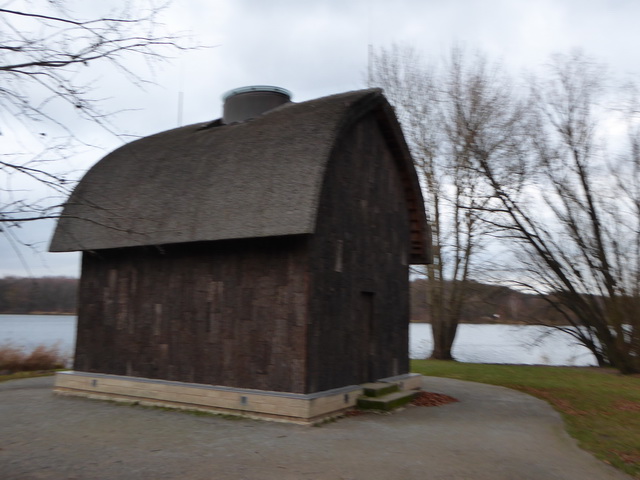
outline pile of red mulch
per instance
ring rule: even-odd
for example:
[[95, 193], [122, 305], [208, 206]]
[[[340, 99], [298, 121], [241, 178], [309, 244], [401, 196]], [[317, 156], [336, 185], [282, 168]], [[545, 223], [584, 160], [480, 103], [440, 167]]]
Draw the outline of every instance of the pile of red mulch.
[[450, 403], [459, 402], [456, 398], [443, 394], [434, 393], [423, 391], [421, 391], [415, 399], [410, 402], [410, 405], [417, 406], [438, 406], [445, 405]]
[[345, 411], [343, 415], [346, 417], [352, 417], [364, 415], [368, 412], [364, 410], [355, 409]]
[[[412, 406], [424, 406], [428, 407], [445, 405], [450, 403], [459, 402], [456, 398], [447, 395], [423, 391], [420, 391], [418, 395], [408, 404]], [[351, 417], [363, 415], [372, 412], [368, 410], [361, 410], [356, 408], [345, 412], [344, 417]]]

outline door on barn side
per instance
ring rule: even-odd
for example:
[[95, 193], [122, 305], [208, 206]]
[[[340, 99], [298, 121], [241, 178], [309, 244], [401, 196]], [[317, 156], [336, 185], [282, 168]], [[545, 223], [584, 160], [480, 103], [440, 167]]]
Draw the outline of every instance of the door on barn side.
[[361, 360], [361, 365], [364, 370], [364, 377], [367, 381], [372, 382], [376, 380], [376, 376], [375, 368], [377, 351], [376, 350], [376, 343], [377, 334], [375, 322], [375, 292], [363, 291], [360, 294], [360, 308], [358, 309], [360, 317], [359, 325], [361, 325], [362, 337], [362, 351], [363, 357]]

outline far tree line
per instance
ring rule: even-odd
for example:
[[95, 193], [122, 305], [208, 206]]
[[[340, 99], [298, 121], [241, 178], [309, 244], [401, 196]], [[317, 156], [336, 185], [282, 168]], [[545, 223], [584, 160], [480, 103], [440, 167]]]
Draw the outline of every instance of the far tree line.
[[76, 293], [78, 280], [74, 278], [62, 277], [29, 278], [15, 277], [5, 277], [0, 279], [0, 313], [25, 314], [74, 314], [76, 310]]
[[[525, 293], [505, 286], [482, 283], [469, 280], [464, 287], [457, 286], [450, 282], [444, 282], [444, 289], [449, 290], [464, 288], [467, 296], [460, 310], [459, 323], [478, 324], [496, 323], [501, 324], [529, 324], [559, 326], [565, 326], [570, 323], [557, 311], [553, 308], [546, 297], [542, 295]], [[436, 313], [432, 309], [427, 295], [428, 279], [417, 279], [411, 282], [411, 322], [433, 323], [438, 321]]]
[[[544, 323], [564, 324], [562, 317], [555, 312], [544, 299], [537, 295], [526, 294], [507, 287], [471, 282], [468, 288], [469, 295], [461, 314], [461, 323]], [[0, 314], [35, 314], [39, 313], [76, 314], [76, 295], [78, 279], [66, 277], [46, 277], [38, 278], [6, 277], [0, 279]], [[411, 284], [411, 321], [431, 323], [433, 314], [424, 293], [426, 279], [416, 279]]]

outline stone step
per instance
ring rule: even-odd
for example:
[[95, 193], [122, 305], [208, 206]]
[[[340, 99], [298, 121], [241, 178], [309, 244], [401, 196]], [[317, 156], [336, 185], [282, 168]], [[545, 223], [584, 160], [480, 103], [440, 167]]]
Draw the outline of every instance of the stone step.
[[367, 409], [389, 411], [398, 408], [407, 404], [418, 395], [419, 391], [411, 390], [409, 391], [399, 391], [376, 397], [365, 396], [365, 395], [359, 397], [357, 401], [357, 407], [361, 409]]
[[379, 397], [395, 392], [399, 391], [399, 387], [395, 384], [391, 383], [377, 382], [372, 382], [370, 383], [365, 383], [360, 385], [364, 392], [364, 395], [368, 397]]

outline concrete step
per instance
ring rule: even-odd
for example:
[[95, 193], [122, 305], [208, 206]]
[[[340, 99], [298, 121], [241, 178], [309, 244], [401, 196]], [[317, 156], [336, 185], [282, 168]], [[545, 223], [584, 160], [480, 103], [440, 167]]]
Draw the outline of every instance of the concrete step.
[[407, 404], [417, 396], [419, 392], [414, 390], [409, 391], [398, 391], [381, 396], [376, 397], [372, 397], [364, 395], [359, 397], [357, 401], [357, 407], [361, 409], [367, 409], [389, 411]]
[[391, 383], [377, 382], [372, 382], [359, 385], [364, 389], [364, 395], [368, 397], [379, 397], [395, 392], [399, 391], [399, 387], [395, 384]]

